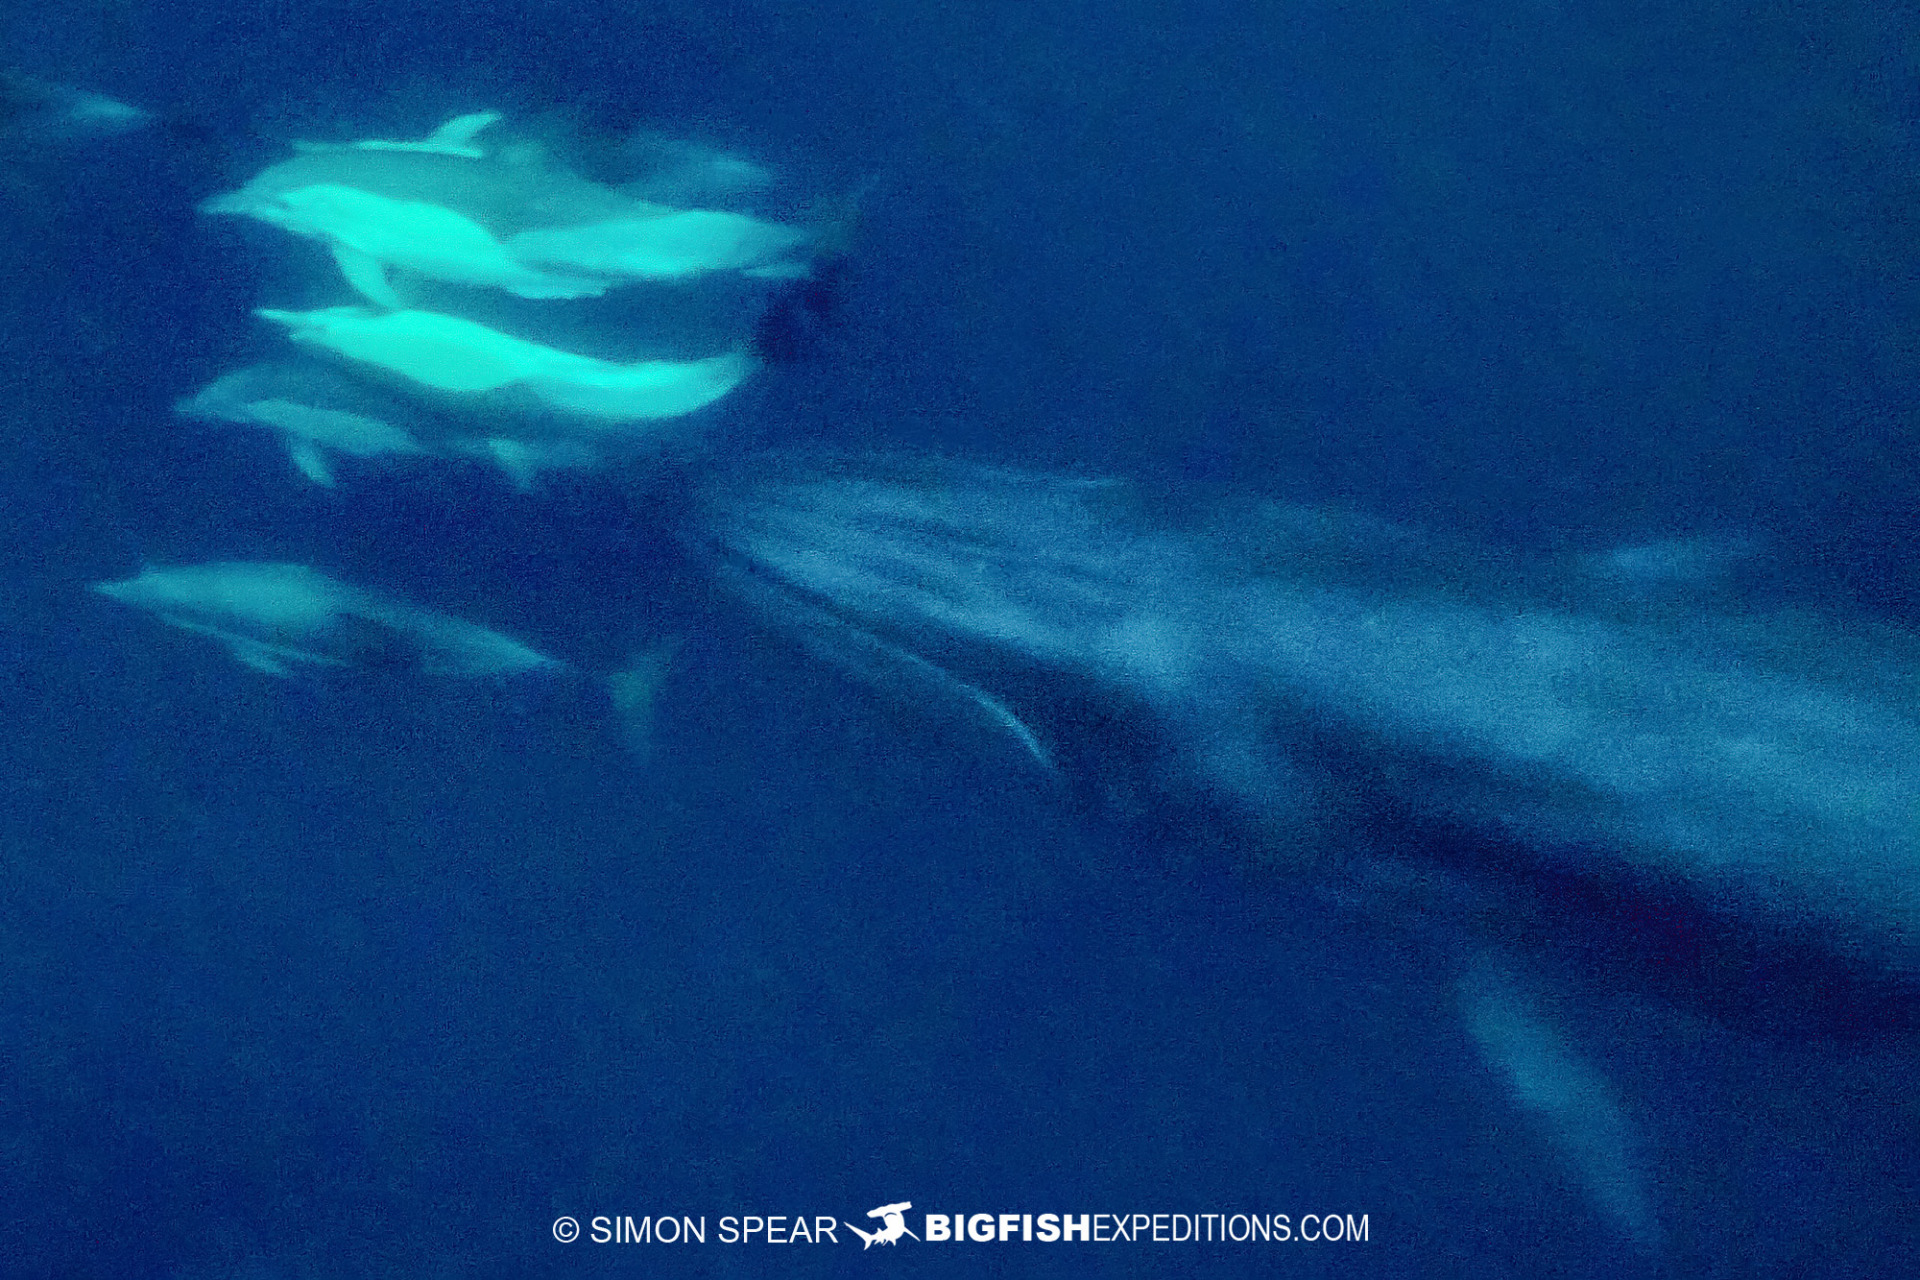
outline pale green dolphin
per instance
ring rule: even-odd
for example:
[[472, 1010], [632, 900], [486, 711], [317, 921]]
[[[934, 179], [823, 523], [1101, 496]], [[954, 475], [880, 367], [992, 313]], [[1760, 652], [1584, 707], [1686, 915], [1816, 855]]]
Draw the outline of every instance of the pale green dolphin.
[[265, 428], [280, 435], [297, 469], [312, 483], [334, 486], [333, 453], [365, 460], [426, 456], [477, 460], [498, 468], [518, 489], [531, 491], [541, 473], [557, 470], [594, 470], [610, 462], [608, 451], [587, 440], [555, 438], [551, 432], [511, 434], [514, 424], [485, 415], [483, 422], [425, 413], [324, 363], [269, 362], [228, 373], [175, 407], [185, 417]]
[[410, 666], [434, 675], [487, 676], [556, 668], [561, 664], [505, 634], [368, 589], [344, 583], [306, 565], [269, 562], [217, 562], [146, 570], [134, 578], [97, 584], [95, 590], [117, 601], [144, 609], [172, 626], [219, 641], [244, 665], [270, 675], [287, 676], [298, 666], [333, 668]]
[[526, 298], [586, 297], [631, 280], [684, 280], [715, 271], [746, 271], [773, 278], [805, 273], [799, 254], [811, 233], [732, 212], [676, 209], [639, 200], [554, 165], [534, 147], [483, 149], [476, 136], [498, 117], [494, 112], [458, 117], [420, 143], [374, 140], [334, 145], [304, 144], [294, 158], [268, 168], [239, 190], [204, 202], [204, 212], [252, 216], [328, 245], [347, 278], [368, 300], [390, 308], [402, 305], [385, 272], [395, 268], [444, 282], [498, 288]]
[[400, 268], [437, 281], [498, 289], [528, 299], [596, 297], [608, 288], [607, 281], [544, 272], [513, 257], [489, 231], [471, 219], [439, 205], [382, 195], [335, 183], [321, 183], [265, 196], [235, 195], [207, 203], [208, 211], [243, 213], [327, 244], [349, 284], [370, 301], [396, 309], [404, 304], [385, 276], [387, 268]]
[[286, 326], [294, 340], [400, 377], [428, 390], [464, 396], [520, 388], [539, 405], [588, 423], [611, 424], [684, 415], [709, 405], [735, 388], [752, 370], [751, 358], [737, 352], [695, 361], [658, 360], [621, 364], [569, 353], [514, 337], [465, 318], [417, 310], [378, 312], [362, 307], [338, 307], [306, 312], [259, 309], [257, 315]]
[[272, 363], [251, 366], [225, 375], [175, 407], [183, 416], [262, 427], [279, 434], [298, 470], [314, 483], [331, 486], [335, 481], [327, 455], [336, 452], [363, 459], [387, 455], [419, 455], [428, 452], [425, 444], [395, 420], [405, 418], [403, 409], [331, 369], [315, 365]]
[[505, 250], [521, 261], [619, 280], [679, 281], [716, 271], [738, 271], [764, 278], [790, 278], [806, 274], [805, 260], [797, 257], [814, 237], [808, 230], [730, 212], [707, 210], [675, 210], [658, 206], [640, 206], [632, 216], [589, 224], [535, 229], [519, 233], [507, 241]]

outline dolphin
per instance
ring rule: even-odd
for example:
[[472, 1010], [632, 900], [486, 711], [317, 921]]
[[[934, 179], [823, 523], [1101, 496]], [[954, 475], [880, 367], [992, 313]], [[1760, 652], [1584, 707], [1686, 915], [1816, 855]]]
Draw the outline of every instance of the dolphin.
[[717, 271], [747, 271], [779, 278], [805, 272], [792, 255], [810, 238], [804, 231], [730, 212], [674, 209], [633, 198], [551, 163], [533, 147], [485, 148], [477, 139], [499, 116], [484, 111], [455, 118], [418, 143], [374, 139], [340, 144], [300, 144], [294, 158], [269, 167], [238, 190], [204, 201], [203, 212], [251, 216], [326, 244], [352, 286], [369, 301], [391, 308], [403, 305], [386, 272], [395, 268], [447, 283], [496, 288], [530, 299], [595, 297], [614, 285], [639, 280], [682, 280]]
[[347, 281], [367, 300], [395, 309], [405, 305], [385, 274], [389, 268], [401, 268], [438, 281], [495, 288], [526, 299], [562, 299], [600, 296], [608, 288], [605, 281], [545, 272], [514, 258], [488, 230], [470, 218], [435, 204], [372, 193], [339, 183], [319, 183], [257, 198], [242, 193], [209, 201], [202, 207], [212, 213], [242, 213], [327, 244]]
[[479, 461], [498, 468], [518, 490], [531, 491], [543, 471], [600, 469], [611, 460], [608, 450], [589, 441], [568, 439], [532, 432], [514, 435], [515, 423], [484, 415], [471, 423], [454, 416], [431, 414], [323, 364], [280, 361], [253, 365], [227, 374], [175, 406], [187, 418], [234, 423], [273, 431], [281, 437], [297, 470], [313, 484], [335, 486], [333, 454], [365, 460], [419, 457]]
[[259, 309], [255, 314], [286, 327], [295, 341], [405, 380], [421, 391], [447, 393], [457, 398], [510, 390], [522, 391], [537, 408], [561, 414], [578, 423], [606, 426], [685, 415], [709, 405], [734, 389], [752, 370], [752, 359], [739, 352], [693, 361], [655, 360], [621, 364], [565, 352], [517, 338], [464, 318], [416, 309], [381, 313], [362, 307], [337, 307], [305, 312]]
[[17, 73], [0, 72], [0, 148], [14, 149], [39, 145], [60, 145], [114, 137], [148, 126], [155, 118], [147, 111], [96, 93], [44, 82]]
[[133, 578], [96, 584], [95, 591], [117, 601], [146, 610], [171, 626], [219, 641], [243, 665], [271, 676], [290, 676], [296, 668], [351, 668], [409, 666], [430, 674], [479, 677], [558, 668], [562, 664], [499, 632], [421, 607], [382, 592], [345, 583], [303, 564], [268, 562], [217, 562], [147, 569]]
[[399, 422], [407, 416], [405, 408], [325, 366], [277, 362], [252, 365], [228, 374], [176, 405], [176, 411], [187, 417], [261, 427], [279, 433], [297, 469], [312, 482], [330, 487], [336, 482], [327, 456], [331, 451], [362, 459], [390, 455], [421, 455], [427, 447]]

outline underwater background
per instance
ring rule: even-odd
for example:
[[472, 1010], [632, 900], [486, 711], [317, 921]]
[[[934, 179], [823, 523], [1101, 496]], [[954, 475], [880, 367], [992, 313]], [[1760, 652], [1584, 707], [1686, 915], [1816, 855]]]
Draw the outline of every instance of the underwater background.
[[[1740, 591], [1867, 623], [1919, 624], [1920, 19], [1908, 5], [1513, 3], [139, 4], [10, 8], [10, 61], [192, 122], [13, 167], [0, 206], [0, 377], [0, 1266], [7, 1274], [184, 1277], [779, 1275], [878, 1265], [932, 1275], [1913, 1275], [1920, 1225], [1916, 1024], [1797, 1028], [1744, 1008], [1693, 1005], [1658, 970], [1665, 939], [1598, 932], [1547, 958], [1642, 1132], [1665, 1240], [1649, 1253], [1615, 1236], [1479, 1059], [1453, 1007], [1460, 938], [1414, 919], [1390, 927], [1262, 861], [1252, 834], [1140, 783], [1153, 749], [1097, 726], [1073, 780], [871, 695], [718, 597], [686, 545], [676, 486], [603, 474], [519, 494], [488, 476], [372, 476], [335, 491], [301, 487], [269, 443], [178, 421], [172, 405], [258, 344], [259, 260], [193, 208], [305, 136], [424, 129], [461, 110], [566, 108], [736, 146], [865, 196], [834, 324], [807, 361], [767, 372], [713, 435], [714, 463], [771, 443], [920, 451], [1129, 479], [1181, 506], [1246, 494], [1340, 504], [1526, 562], [1658, 537], [1751, 538]], [[596, 670], [664, 637], [679, 641], [643, 752], [589, 689], [406, 680], [274, 682], [85, 592], [150, 560], [305, 559], [479, 618]], [[922, 1212], [1366, 1213], [1366, 1243], [1058, 1246], [915, 1243], [852, 1262], [850, 1247], [557, 1244], [556, 1215], [864, 1214], [897, 1199]]]

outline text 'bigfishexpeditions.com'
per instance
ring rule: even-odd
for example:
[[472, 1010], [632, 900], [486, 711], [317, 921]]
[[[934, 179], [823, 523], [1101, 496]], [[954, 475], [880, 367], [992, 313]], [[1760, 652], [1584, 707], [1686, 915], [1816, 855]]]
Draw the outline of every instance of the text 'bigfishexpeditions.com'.
[[1002, 1244], [1083, 1245], [1246, 1245], [1369, 1242], [1369, 1215], [1345, 1213], [1106, 1213], [956, 1212], [911, 1214], [912, 1201], [898, 1201], [867, 1211], [865, 1227], [825, 1214], [729, 1214], [725, 1215], [597, 1214], [584, 1222], [566, 1215], [553, 1221], [552, 1236], [562, 1244], [756, 1245], [809, 1246], [860, 1243], [862, 1249], [911, 1241], [934, 1246]]

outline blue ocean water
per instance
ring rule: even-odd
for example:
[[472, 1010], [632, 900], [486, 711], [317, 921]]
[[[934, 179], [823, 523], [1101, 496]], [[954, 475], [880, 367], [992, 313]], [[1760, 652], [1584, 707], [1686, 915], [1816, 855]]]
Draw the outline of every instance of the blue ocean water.
[[[0, 1263], [9, 1274], [204, 1277], [810, 1274], [876, 1264], [929, 1274], [1912, 1275], [1920, 1229], [1914, 1021], [1794, 1026], [1828, 979], [1819, 966], [1690, 993], [1659, 924], [1573, 900], [1538, 946], [1537, 981], [1568, 993], [1565, 1032], [1598, 1059], [1638, 1131], [1662, 1241], [1623, 1241], [1476, 1051], [1455, 1004], [1463, 940], [1450, 924], [1351, 900], [1322, 867], [1276, 867], [1231, 813], [1153, 788], [1155, 748], [1100, 720], [1058, 777], [1001, 743], [908, 713], [778, 636], [715, 588], [687, 542], [681, 485], [770, 443], [944, 455], [1132, 479], [1173, 506], [1247, 494], [1338, 504], [1527, 561], [1659, 537], [1740, 535], [1764, 548], [1743, 590], [1859, 622], [1916, 626], [1920, 373], [1916, 15], [1903, 5], [1010, 4], [792, 6], [740, 1], [675, 9], [582, 3], [75, 5], [7, 14], [13, 63], [165, 112], [171, 127], [15, 162], [5, 188], [0, 634]], [[652, 125], [765, 156], [829, 190], [867, 192], [836, 320], [808, 361], [769, 372], [674, 478], [567, 478], [527, 496], [472, 472], [374, 474], [332, 491], [303, 487], [272, 444], [176, 419], [172, 404], [266, 344], [251, 316], [275, 269], [250, 238], [193, 212], [307, 136], [413, 131], [483, 106]], [[680, 637], [645, 760], [586, 682], [273, 681], [83, 590], [152, 562], [245, 557], [312, 561], [525, 636], [593, 671], [662, 636]], [[924, 1213], [1366, 1214], [1365, 1243], [900, 1244], [720, 1244], [723, 1215], [864, 1215], [899, 1199]], [[706, 1245], [557, 1243], [556, 1217], [704, 1216]]]

